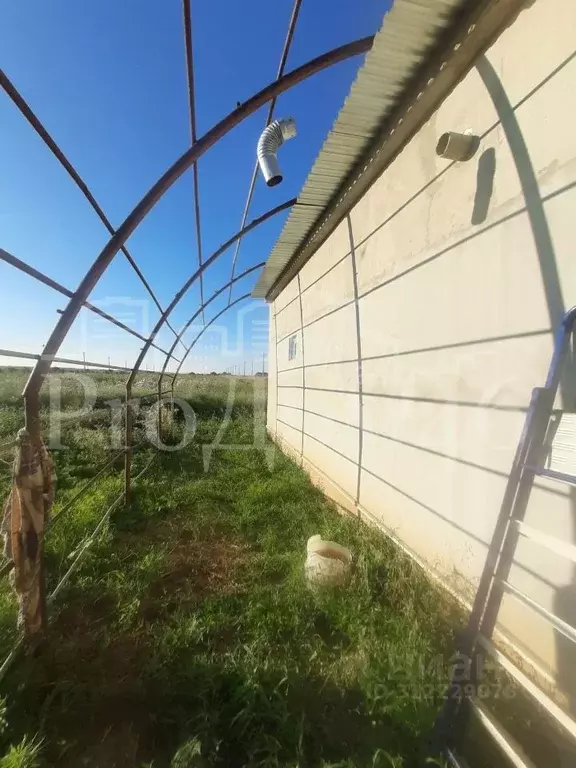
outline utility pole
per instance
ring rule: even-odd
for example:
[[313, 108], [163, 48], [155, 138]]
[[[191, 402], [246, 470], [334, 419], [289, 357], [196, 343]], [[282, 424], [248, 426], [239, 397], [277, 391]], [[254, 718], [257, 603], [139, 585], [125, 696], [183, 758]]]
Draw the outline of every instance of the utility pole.
[[86, 356], [84, 351], [83, 353], [83, 368], [85, 372], [86, 370]]
[[245, 378], [246, 375], [246, 361], [244, 361], [243, 368], [243, 374]]
[[111, 370], [110, 357], [108, 357], [108, 363], [109, 373]]
[[265, 371], [265, 352], [263, 352], [262, 355], [262, 372], [264, 375]]
[[254, 373], [254, 361], [252, 358], [251, 365], [251, 374], [253, 377]]

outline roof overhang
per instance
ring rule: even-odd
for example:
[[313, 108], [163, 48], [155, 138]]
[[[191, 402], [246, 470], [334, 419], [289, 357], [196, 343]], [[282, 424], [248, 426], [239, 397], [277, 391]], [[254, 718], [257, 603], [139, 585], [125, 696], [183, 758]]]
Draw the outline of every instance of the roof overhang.
[[352, 86], [349, 94], [313, 166], [253, 291], [252, 296], [272, 301], [326, 239], [360, 198], [469, 70], [478, 56], [485, 50], [526, 4], [526, 0], [395, 0]]

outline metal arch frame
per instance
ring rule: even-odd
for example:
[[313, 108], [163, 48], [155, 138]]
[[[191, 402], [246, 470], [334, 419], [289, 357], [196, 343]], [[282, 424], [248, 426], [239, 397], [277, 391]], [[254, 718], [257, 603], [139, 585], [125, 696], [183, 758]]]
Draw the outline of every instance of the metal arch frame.
[[[256, 270], [264, 266], [266, 262], [261, 262], [243, 271], [240, 275], [236, 276], [214, 293], [211, 298], [201, 304], [199, 308], [190, 318], [182, 328], [179, 335], [180, 339], [197, 317], [202, 314], [204, 331], [207, 327], [204, 314], [206, 307], [227, 289], [232, 287], [234, 283], [242, 279]], [[180, 363], [170, 383], [170, 390], [162, 391], [163, 380], [170, 357], [166, 356], [163, 366], [160, 372], [157, 384], [158, 408], [158, 434], [161, 435], [162, 427], [162, 409], [160, 405], [161, 398], [165, 394], [171, 394], [173, 403], [175, 383], [180, 371], [181, 366], [198, 339], [196, 337], [191, 345], [185, 349], [185, 353], [182, 360], [177, 361]], [[207, 325], [211, 325], [215, 318], [213, 318]], [[174, 346], [179, 342], [175, 339]]]
[[[78, 312], [78, 302], [85, 300], [125, 241], [171, 185], [214, 144], [234, 127], [264, 104], [310, 76], [334, 64], [370, 49], [374, 38], [370, 36], [334, 49], [314, 59], [271, 83], [240, 106], [212, 128], [176, 161], [148, 192], [123, 223], [94, 262], [52, 333], [46, 345], [42, 358], [38, 360], [24, 390], [27, 427], [33, 436], [39, 431], [38, 394], [44, 375], [50, 369], [50, 357], [58, 350]], [[129, 505], [131, 498], [131, 478], [133, 419], [131, 403], [133, 381], [150, 347], [169, 316], [191, 286], [224, 251], [230, 245], [271, 215], [293, 205], [297, 200], [292, 200], [277, 207], [242, 229], [202, 263], [193, 275], [187, 280], [158, 320], [148, 340], [141, 350], [126, 383], [125, 446], [125, 502]], [[158, 397], [160, 402], [162, 390], [158, 385]], [[161, 427], [160, 406], [157, 424]]]
[[[261, 262], [248, 268], [243, 272], [230, 280], [214, 293], [208, 300], [204, 302], [189, 319], [182, 328], [180, 332], [180, 339], [200, 314], [204, 315], [204, 310], [220, 295], [227, 289], [232, 287], [234, 283], [242, 279], [256, 270], [263, 267], [266, 262]], [[173, 387], [176, 379], [179, 374], [182, 365], [191, 347], [187, 347], [184, 355], [182, 359], [177, 361], [179, 365], [173, 377], [171, 386]], [[170, 358], [167, 355], [160, 374], [158, 385], [160, 388]]]
[[[85, 307], [139, 338], [143, 336], [96, 308], [87, 299], [120, 249], [145, 287], [160, 312], [160, 318], [140, 352], [126, 382], [125, 421], [125, 477], [124, 502], [130, 503], [132, 454], [135, 448], [132, 437], [134, 415], [130, 398], [133, 380], [151, 346], [158, 332], [166, 324], [177, 337], [171, 351], [161, 350], [165, 355], [165, 363], [159, 378], [160, 384], [169, 359], [175, 359], [172, 352], [181, 340], [182, 333], [178, 334], [169, 322], [169, 316], [189, 288], [231, 243], [272, 215], [293, 205], [296, 201], [292, 200], [279, 206], [245, 227], [246, 210], [240, 231], [202, 264], [197, 162], [207, 151], [233, 128], [264, 105], [305, 79], [337, 63], [370, 50], [375, 36], [365, 37], [333, 49], [311, 60], [281, 77], [302, 0], [294, 0], [294, 8], [277, 79], [251, 97], [210, 129], [197, 141], [195, 134], [195, 109], [191, 36], [191, 13], [188, 0], [183, 0], [188, 82], [191, 114], [192, 146], [175, 161], [147, 192], [118, 228], [114, 228], [85, 182], [24, 99], [1, 69], [0, 86], [19, 110], [75, 183], [107, 229], [111, 237], [89, 268], [74, 292], [9, 254], [3, 260], [69, 298], [42, 351], [33, 357], [35, 362], [23, 391], [25, 424], [33, 444], [41, 447], [40, 389], [46, 375], [57, 358], [57, 354], [80, 310]], [[176, 294], [168, 307], [163, 309], [154, 292], [126, 247], [127, 240], [160, 199], [190, 166], [194, 169], [195, 208], [199, 254], [199, 268]], [[230, 303], [206, 324], [187, 349], [172, 381], [172, 388], [185, 359], [206, 330], [227, 310], [251, 296], [249, 292]], [[42, 551], [39, 556], [40, 578], [38, 587], [40, 626], [45, 626], [46, 614]], [[201, 295], [199, 315], [207, 304], [236, 282], [262, 265], [256, 265], [235, 278], [236, 250], [231, 278], [207, 303]], [[15, 656], [14, 651], [0, 669], [0, 677]], [[159, 420], [161, 409], [161, 385], [158, 389]]]
[[[193, 49], [192, 16], [191, 0], [182, 0], [184, 33], [185, 41], [186, 69], [188, 92], [190, 127], [191, 141], [193, 146], [197, 141], [196, 105], [195, 92], [194, 59]], [[193, 179], [194, 211], [197, 247], [198, 265], [201, 266], [203, 261], [203, 251], [201, 229], [199, 183], [199, 174], [198, 165], [195, 161], [192, 166]], [[204, 289], [202, 277], [200, 277], [200, 302], [204, 303]]]
[[[251, 222], [221, 245], [187, 280], [173, 298], [169, 305], [156, 324], [141, 350], [126, 382], [126, 391], [125, 400], [126, 404], [125, 423], [125, 498], [127, 505], [130, 501], [131, 493], [132, 436], [133, 432], [133, 414], [131, 406], [132, 388], [134, 379], [157, 334], [163, 326], [167, 318], [191, 287], [203, 274], [206, 269], [212, 264], [235, 242], [241, 237], [276, 214], [291, 207], [298, 201], [294, 198], [282, 203]], [[162, 395], [161, 385], [166, 363], [171, 356], [169, 352], [166, 356], [164, 367], [159, 377], [158, 384], [158, 396], [159, 406], [158, 421], [159, 435], [161, 428], [161, 416], [160, 399]], [[203, 301], [199, 310], [203, 312], [205, 304]], [[221, 293], [221, 288], [209, 301]], [[179, 341], [181, 337], [177, 337], [175, 343]], [[231, 282], [224, 287], [231, 286]]]
[[126, 386], [131, 386], [132, 382], [152, 344], [156, 336], [163, 326], [167, 318], [179, 303], [190, 288], [215, 261], [239, 238], [276, 214], [295, 205], [296, 199], [290, 199], [260, 216], [230, 238], [223, 244], [188, 278], [180, 289], [175, 295], [162, 316], [158, 320], [146, 342], [142, 348], [135, 363]]
[[[126, 241], [158, 201], [180, 176], [224, 135], [271, 99], [281, 94], [312, 75], [341, 61], [366, 52], [371, 48], [374, 37], [369, 36], [331, 50], [311, 60], [270, 84], [254, 95], [209, 130], [172, 165], [149, 190], [116, 231], [88, 270], [53, 330], [29, 377], [23, 392], [27, 427], [33, 439], [39, 436], [39, 391], [45, 375], [49, 371], [52, 361], [84, 303], [119, 250], [125, 246]], [[164, 325], [171, 311], [170, 306], [161, 316], [160, 327]], [[133, 372], [134, 376], [143, 360], [142, 353], [134, 365]]]
[[[245, 226], [223, 244], [210, 256], [209, 261], [210, 265], [220, 255], [232, 245], [258, 226], [279, 213], [297, 204], [297, 198], [293, 198], [268, 211]], [[181, 329], [167, 355], [162, 370], [163, 375], [177, 343], [181, 341], [182, 337], [198, 314], [196, 312], [190, 319]], [[233, 277], [223, 288], [221, 288], [206, 302], [202, 301], [200, 309], [202, 313], [206, 306], [224, 290], [229, 287], [238, 279], [253, 271], [256, 267], [247, 270], [236, 278]], [[186, 291], [194, 281], [194, 275], [185, 284]], [[154, 338], [154, 330], [150, 338]]]
[[[375, 37], [369, 36], [338, 47], [311, 60], [274, 81], [240, 105], [193, 144], [158, 180], [148, 191], [120, 226], [115, 231], [85, 183], [5, 75], [0, 70], [0, 83], [18, 107], [79, 187], [111, 234], [109, 241], [90, 267], [63, 311], [42, 351], [38, 356], [23, 391], [26, 426], [33, 442], [40, 441], [40, 407], [39, 392], [45, 376], [49, 370], [63, 341], [83, 306], [89, 306], [88, 297], [119, 250], [123, 251], [148, 289], [156, 304], [160, 306], [154, 294], [125, 248], [126, 241], [154, 206], [183, 173], [196, 163], [202, 155], [233, 128], [268, 102], [309, 77], [337, 63], [370, 50]], [[168, 307], [162, 311], [159, 320], [142, 348], [126, 382], [125, 457], [125, 501], [130, 502], [133, 416], [130, 402], [133, 380], [140, 367], [158, 332], [168, 321], [170, 314], [189, 288], [224, 251], [231, 244], [272, 215], [293, 205], [297, 200], [290, 200], [245, 226], [202, 264], [176, 294]], [[42, 282], [56, 288], [55, 282], [42, 274]], [[231, 286], [235, 279], [233, 274], [232, 279], [224, 288]], [[197, 341], [199, 336], [188, 349], [186, 355]], [[177, 332], [172, 329], [179, 341]], [[221, 312], [210, 323], [215, 321]]]
[[[241, 296], [229, 303], [207, 323], [204, 326], [199, 332], [187, 349], [181, 361], [180, 362], [172, 383], [173, 386], [181, 367], [190, 352], [208, 328], [227, 311], [237, 304], [251, 297], [251, 292], [250, 292]], [[233, 279], [234, 281], [239, 279], [245, 275], [243, 274]], [[227, 284], [218, 292], [221, 292], [227, 288], [229, 284]]]
[[[46, 145], [80, 190], [90, 205], [111, 235], [115, 235], [115, 230], [86, 183], [47, 130], [32, 109], [4, 72], [0, 68], [0, 86], [30, 125]], [[121, 250], [160, 312], [164, 311], [153, 290], [125, 245], [122, 245]], [[169, 328], [176, 334], [175, 329], [168, 323]]]
[[[292, 42], [302, 3], [302, 0], [294, 0], [294, 3], [283, 48], [281, 55], [276, 77], [277, 80], [283, 76]], [[259, 165], [256, 159], [251, 179], [240, 226], [240, 228], [243, 228], [248, 217], [257, 180]], [[232, 262], [231, 279], [235, 276], [236, 265], [242, 240], [241, 237], [237, 242]], [[269, 125], [272, 120], [277, 99], [275, 96], [270, 102], [264, 128]], [[228, 296], [228, 302], [231, 302], [231, 289]]]
[[[9, 253], [0, 248], [0, 260], [12, 266], [43, 284], [51, 288], [55, 291], [70, 298], [73, 296], [73, 292], [67, 288], [38, 270]], [[145, 342], [147, 338], [134, 329], [128, 326], [91, 303], [86, 301], [83, 306], [89, 310], [133, 336]], [[153, 345], [156, 349], [176, 360], [173, 354], [176, 345], [173, 345], [169, 352], [155, 344]]]

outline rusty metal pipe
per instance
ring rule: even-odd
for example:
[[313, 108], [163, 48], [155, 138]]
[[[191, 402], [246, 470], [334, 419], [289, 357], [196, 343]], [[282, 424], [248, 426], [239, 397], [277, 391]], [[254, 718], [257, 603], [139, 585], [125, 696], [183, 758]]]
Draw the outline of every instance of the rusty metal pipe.
[[[367, 52], [372, 46], [374, 37], [370, 36], [339, 47], [317, 57], [272, 83], [250, 98], [211, 129], [180, 157], [151, 188], [116, 231], [89, 269], [52, 332], [44, 348], [42, 358], [38, 360], [28, 380], [23, 393], [25, 400], [27, 417], [34, 417], [34, 403], [45, 375], [51, 364], [51, 359], [57, 352], [86, 299], [116, 254], [121, 249], [140, 223], [162, 196], [183, 173], [223, 136], [267, 102], [314, 74], [350, 57]], [[162, 318], [162, 325], [172, 309], [168, 308]], [[144, 356], [141, 356], [134, 371], [138, 368]]]
[[251, 297], [251, 293], [247, 293], [230, 303], [207, 323], [200, 331], [187, 349], [173, 379], [174, 382], [182, 365], [190, 352], [204, 333], [219, 317], [238, 303]]
[[[284, 73], [285, 68], [289, 52], [292, 42], [302, 3], [302, 0], [294, 0], [294, 3], [280, 60], [276, 79], [279, 79]], [[240, 228], [243, 228], [248, 217], [257, 179], [258, 171], [258, 161], [256, 161], [253, 171], [247, 196]], [[275, 97], [270, 100], [265, 126], [269, 125], [273, 118], [277, 98]], [[234, 278], [239, 251], [241, 244], [241, 238], [237, 242], [232, 262], [231, 278]], [[228, 302], [231, 302], [231, 289], [228, 296]]]
[[[50, 360], [53, 362], [74, 365], [81, 367], [100, 368], [100, 369], [124, 371], [130, 370], [128, 368], [83, 360], [72, 359], [66, 358], [54, 357]], [[41, 361], [41, 355], [36, 353], [27, 353], [15, 350], [4, 349], [0, 349], [0, 357], [11, 357]]]
[[[191, 0], [183, 0], [183, 10], [185, 41], [186, 63], [189, 103], [190, 125], [191, 140], [194, 145], [197, 141], [197, 133], [195, 99], [194, 63], [192, 29], [191, 6]], [[203, 261], [199, 189], [199, 176], [197, 163], [195, 161], [192, 166], [193, 176], [194, 209], [198, 260], [198, 265], [201, 266]], [[199, 283], [201, 304], [204, 304], [204, 289], [202, 276]]]
[[[74, 292], [68, 289], [48, 276], [4, 250], [0, 248], [0, 259], [33, 278], [56, 291], [69, 298], [73, 298]], [[137, 338], [145, 342], [147, 338], [136, 331], [89, 302], [85, 300], [84, 307]], [[153, 345], [156, 349], [162, 352], [166, 355], [173, 357], [172, 353], [175, 347], [169, 352], [153, 343]]]
[[[83, 194], [110, 234], [114, 235], [115, 231], [111, 223], [106, 216], [87, 185], [74, 167], [13, 84], [0, 68], [0, 85], [14, 104], [64, 168]], [[126, 247], [122, 246], [121, 250], [154, 302], [159, 311], [164, 311], [151, 287]], [[176, 332], [168, 322], [168, 326], [175, 334]]]
[[129, 378], [132, 380], [139, 369], [142, 362], [150, 347], [152, 342], [164, 323], [165, 319], [173, 310], [196, 280], [201, 276], [206, 269], [220, 257], [225, 250], [241, 236], [280, 211], [290, 207], [294, 201], [290, 200], [265, 213], [260, 217], [254, 220], [241, 231], [230, 238], [213, 253], [196, 271], [184, 284], [174, 297], [166, 310], [165, 315], [160, 317], [147, 342], [142, 349], [135, 363]]
[[[250, 274], [254, 271], [263, 267], [266, 262], [262, 262], [249, 268], [239, 275], [235, 277], [216, 291], [208, 301], [204, 302], [185, 324], [180, 331], [178, 337], [173, 343], [173, 347], [180, 341], [183, 335], [198, 316], [203, 313], [207, 306], [219, 296], [223, 292], [234, 284], [234, 283]], [[168, 355], [165, 359], [160, 375], [159, 387], [165, 373], [169, 359]], [[174, 383], [180, 369], [180, 367], [173, 378]]]

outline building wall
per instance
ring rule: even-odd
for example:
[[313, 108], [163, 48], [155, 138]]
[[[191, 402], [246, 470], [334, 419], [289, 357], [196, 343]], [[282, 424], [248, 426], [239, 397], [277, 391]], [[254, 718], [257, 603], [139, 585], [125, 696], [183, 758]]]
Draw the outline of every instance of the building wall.
[[[576, 4], [569, 0], [539, 0], [521, 13], [297, 275], [271, 306], [269, 429], [346, 508], [362, 510], [389, 530], [463, 596], [472, 596], [483, 565], [533, 386], [543, 385], [552, 350], [553, 330], [576, 299], [576, 149], [573, 117], [576, 113]], [[544, 606], [576, 626], [576, 593], [573, 563], [526, 542], [519, 546], [511, 581]], [[501, 612], [501, 626], [516, 644], [574, 695], [576, 662], [571, 645], [532, 612], [507, 597]], [[538, 481], [528, 511], [527, 522], [549, 534], [575, 542], [575, 500], [566, 487]], [[434, 151], [440, 135], [448, 130], [478, 134], [482, 142], [472, 161], [456, 163], [439, 158]], [[289, 338], [296, 335], [296, 357], [289, 361]]]

